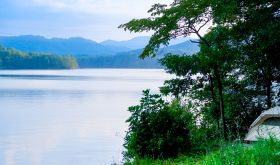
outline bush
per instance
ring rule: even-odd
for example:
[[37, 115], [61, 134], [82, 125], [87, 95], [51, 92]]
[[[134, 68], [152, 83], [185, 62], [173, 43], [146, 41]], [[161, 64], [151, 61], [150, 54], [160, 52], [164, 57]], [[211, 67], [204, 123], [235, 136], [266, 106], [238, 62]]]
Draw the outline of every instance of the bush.
[[132, 112], [131, 117], [127, 121], [129, 124], [129, 129], [125, 138], [125, 142], [124, 146], [126, 150], [124, 153], [124, 155], [127, 160], [137, 158], [143, 158], [145, 157], [154, 159], [159, 158], [165, 158], [176, 157], [180, 153], [184, 154], [188, 151], [190, 146], [189, 137], [189, 131], [188, 127], [192, 119], [191, 113], [186, 110], [183, 106], [181, 106], [179, 101], [174, 101], [173, 103], [169, 104], [162, 99], [161, 95], [155, 94], [150, 94], [149, 89], [143, 92], [144, 97], [140, 100], [140, 105], [129, 107], [129, 112]]

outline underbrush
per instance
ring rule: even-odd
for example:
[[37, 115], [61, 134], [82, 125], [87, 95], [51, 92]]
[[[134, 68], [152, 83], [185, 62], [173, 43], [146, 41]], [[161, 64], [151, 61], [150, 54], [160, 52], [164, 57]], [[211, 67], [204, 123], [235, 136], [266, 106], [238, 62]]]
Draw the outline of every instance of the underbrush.
[[201, 165], [229, 165], [227, 164], [236, 165], [276, 165], [280, 164], [280, 141], [272, 138], [267, 140], [261, 140], [251, 145], [244, 145], [240, 143], [238, 144], [228, 144], [223, 146], [219, 149], [215, 151], [209, 152], [203, 155], [185, 156], [180, 156], [175, 159], [162, 160], [142, 159], [135, 159], [133, 163], [128, 163], [126, 164], [145, 165], [151, 165], [149, 164], [158, 165], [190, 165], [194, 164]]

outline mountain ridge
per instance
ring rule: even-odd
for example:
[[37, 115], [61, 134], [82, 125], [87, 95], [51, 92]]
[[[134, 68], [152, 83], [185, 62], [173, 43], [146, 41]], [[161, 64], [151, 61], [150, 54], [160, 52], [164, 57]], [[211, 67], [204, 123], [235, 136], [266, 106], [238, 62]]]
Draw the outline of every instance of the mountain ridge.
[[66, 55], [72, 55], [76, 56], [81, 55], [92, 55], [96, 56], [100, 55], [104, 56], [116, 54], [116, 53], [124, 51], [128, 51], [131, 49], [127, 49], [122, 47], [111, 47], [103, 45], [100, 44], [95, 41], [90, 40], [79, 37], [73, 37], [66, 39], [58, 38], [54, 38], [48, 39], [42, 36], [24, 35], [20, 36], [0, 36], [0, 44], [1, 44], [6, 47], [10, 48], [14, 48], [21, 51], [28, 52], [37, 52], [52, 53]]
[[[150, 38], [149, 36], [136, 37], [129, 40], [119, 41], [111, 40], [107, 40], [102, 42], [98, 42], [80, 37], [62, 38], [46, 38], [42, 36], [36, 35], [23, 35], [21, 36], [0, 36], [0, 44], [8, 48], [14, 48], [21, 51], [26, 52], [36, 52], [51, 53], [65, 55], [72, 55], [77, 57], [85, 55], [90, 56], [108, 56], [115, 55], [119, 53], [127, 52], [136, 50], [144, 48], [147, 44]], [[187, 38], [182, 38], [180, 39], [170, 41], [170, 45], [168, 47], [173, 49], [173, 53], [176, 48], [180, 48], [180, 51], [184, 51], [185, 48], [187, 54], [191, 54], [193, 52], [187, 51], [188, 47], [192, 50], [195, 50], [199, 47], [195, 44], [188, 43], [185, 47], [183, 46], [176, 46], [176, 44], [182, 44], [190, 40]], [[163, 50], [166, 47], [162, 46]]]
[[[158, 55], [155, 59], [148, 58], [150, 59], [141, 60], [137, 57], [141, 54], [149, 39], [149, 36], [137, 37], [130, 40], [122, 41], [107, 40], [99, 43], [91, 40], [80, 37], [73, 37], [65, 39], [61, 38], [51, 38], [49, 39], [42, 36], [25, 35], [23, 36], [18, 36], [10, 37], [0, 36], [0, 46], [1, 44], [5, 47], [9, 48], [13, 48], [27, 53], [31, 52], [42, 53], [47, 53], [61, 55], [70, 55], [76, 58], [81, 68], [89, 68], [104, 67], [108, 68], [113, 67], [122, 68], [159, 68], [160, 66], [157, 61], [158, 59], [163, 57], [166, 54], [170, 53], [182, 55], [183, 54], [191, 55], [199, 50], [198, 44], [193, 43], [187, 38], [182, 38], [178, 40], [173, 40], [170, 42], [170, 46], [162, 46], [158, 51]], [[137, 49], [131, 49], [133, 48], [139, 48]]]

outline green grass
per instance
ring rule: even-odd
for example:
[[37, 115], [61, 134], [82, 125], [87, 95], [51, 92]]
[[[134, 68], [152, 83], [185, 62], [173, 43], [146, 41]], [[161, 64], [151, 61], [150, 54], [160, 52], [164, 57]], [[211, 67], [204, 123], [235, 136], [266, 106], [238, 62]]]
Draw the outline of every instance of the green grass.
[[261, 140], [251, 146], [245, 146], [241, 144], [233, 144], [222, 147], [216, 151], [208, 153], [205, 155], [199, 155], [191, 157], [181, 156], [175, 159], [163, 160], [156, 160], [146, 159], [136, 160], [130, 164], [141, 165], [194, 165], [192, 164], [201, 165], [276, 165], [280, 164], [280, 141], [273, 139], [267, 140]]

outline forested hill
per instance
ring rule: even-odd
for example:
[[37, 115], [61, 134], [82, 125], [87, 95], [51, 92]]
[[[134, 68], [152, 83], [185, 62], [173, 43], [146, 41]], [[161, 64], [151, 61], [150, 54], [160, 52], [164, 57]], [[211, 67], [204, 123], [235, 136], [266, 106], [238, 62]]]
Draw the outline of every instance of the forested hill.
[[125, 53], [121, 53], [117, 55], [113, 56], [105, 56], [89, 57], [85, 57], [77, 58], [80, 68], [148, 68], [153, 69], [158, 68], [162, 68], [161, 64], [159, 63], [158, 58], [151, 58], [141, 59], [139, 58], [139, 54], [137, 54], [133, 52], [129, 52]]
[[158, 54], [156, 58], [150, 58], [140, 59], [139, 56], [142, 53], [143, 49], [139, 49], [127, 52], [122, 52], [117, 54], [113, 56], [98, 56], [94, 57], [86, 56], [77, 58], [80, 67], [83, 68], [162, 68], [161, 64], [159, 63], [159, 59], [163, 58], [165, 54], [171, 53], [179, 55], [184, 55], [182, 54], [190, 55], [199, 51], [199, 47], [195, 44], [189, 41], [185, 41], [185, 42], [178, 44], [162, 48], [159, 49], [157, 54]]
[[5, 48], [1, 46], [0, 47], [0, 69], [74, 69], [78, 67], [77, 63], [75, 59], [75, 58], [68, 56], [61, 56], [44, 53], [27, 53], [19, 51], [15, 49], [9, 48]]

